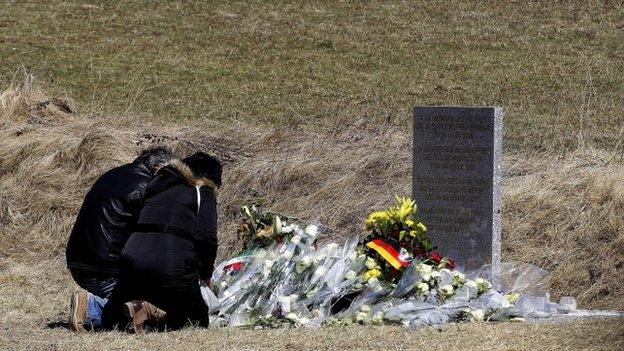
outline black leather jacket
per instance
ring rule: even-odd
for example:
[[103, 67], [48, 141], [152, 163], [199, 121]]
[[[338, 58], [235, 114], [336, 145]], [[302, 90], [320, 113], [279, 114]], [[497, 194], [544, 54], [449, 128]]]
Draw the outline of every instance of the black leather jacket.
[[66, 252], [67, 266], [71, 269], [77, 269], [99, 273], [114, 275], [118, 274], [120, 254], [135, 226], [139, 212], [143, 204], [148, 183], [153, 179], [153, 173], [138, 159], [132, 163], [115, 168], [107, 172], [98, 179], [87, 194], [82, 205], [69, 239]]

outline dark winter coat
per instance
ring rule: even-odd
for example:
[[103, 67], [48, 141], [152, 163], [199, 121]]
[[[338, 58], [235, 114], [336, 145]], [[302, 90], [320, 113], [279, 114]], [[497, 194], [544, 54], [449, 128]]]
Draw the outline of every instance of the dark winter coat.
[[111, 303], [117, 304], [132, 300], [146, 300], [167, 312], [168, 328], [178, 328], [188, 321], [194, 322], [204, 326], [208, 325], [207, 308], [202, 299], [199, 286], [199, 279], [209, 280], [212, 274], [217, 248], [217, 205], [214, 184], [206, 179], [196, 179], [189, 168], [180, 161], [175, 160], [161, 170], [148, 187], [146, 200], [140, 214], [136, 232], [131, 236], [122, 252], [120, 280]]
[[69, 268], [98, 273], [102, 273], [114, 276], [118, 274], [119, 258], [122, 250], [134, 227], [145, 196], [146, 187], [153, 177], [152, 172], [138, 159], [132, 163], [118, 167], [107, 172], [98, 179], [87, 194], [84, 200], [69, 238], [66, 253], [67, 264]]

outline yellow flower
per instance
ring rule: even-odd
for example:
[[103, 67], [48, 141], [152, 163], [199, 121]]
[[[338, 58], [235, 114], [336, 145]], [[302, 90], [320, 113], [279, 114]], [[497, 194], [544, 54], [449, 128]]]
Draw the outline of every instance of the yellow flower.
[[400, 219], [404, 220], [414, 212], [415, 205], [415, 201], [414, 201], [409, 198], [401, 198], [397, 196], [397, 201], [399, 205], [398, 212]]
[[414, 225], [414, 221], [410, 219], [409, 219], [405, 221], [405, 224], [410, 227], [412, 227]]
[[421, 222], [420, 221], [417, 225], [417, 227], [421, 229], [423, 231], [427, 231], [427, 227]]
[[363, 276], [366, 281], [370, 280], [372, 278], [376, 278], [380, 276], [381, 275], [381, 271], [379, 269], [375, 268], [372, 269], [368, 270], [364, 273], [364, 275]]
[[368, 216], [368, 217], [365, 222], [367, 225], [371, 225], [381, 221], [388, 220], [389, 220], [390, 217], [387, 211], [377, 211], [372, 213]]

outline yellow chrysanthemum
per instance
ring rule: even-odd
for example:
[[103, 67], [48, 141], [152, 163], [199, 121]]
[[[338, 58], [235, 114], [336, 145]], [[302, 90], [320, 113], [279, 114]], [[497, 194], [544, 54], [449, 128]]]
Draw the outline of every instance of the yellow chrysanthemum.
[[375, 268], [372, 269], [368, 270], [364, 273], [364, 275], [363, 276], [366, 281], [370, 280], [371, 278], [375, 278], [380, 276], [381, 275], [381, 271], [379, 269]]
[[389, 213], [386, 211], [377, 211], [372, 213], [367, 217], [367, 218], [365, 222], [367, 225], [371, 225], [381, 221], [389, 220], [390, 218]]

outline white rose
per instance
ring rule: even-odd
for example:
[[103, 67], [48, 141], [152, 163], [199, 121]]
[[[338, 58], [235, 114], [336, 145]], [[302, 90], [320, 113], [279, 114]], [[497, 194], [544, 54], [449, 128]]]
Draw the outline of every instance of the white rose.
[[313, 238], [315, 238], [318, 234], [318, 227], [315, 225], [308, 225], [305, 230], [306, 234]]
[[441, 275], [441, 273], [437, 271], [432, 271], [430, 274], [431, 278], [439, 278]]
[[439, 288], [439, 289], [443, 294], [447, 295], [451, 295], [453, 292], [453, 286], [449, 284], [448, 285], [444, 285]]
[[366, 320], [367, 318], [367, 313], [363, 312], [358, 312], [355, 317], [356, 320], [362, 322]]
[[371, 309], [370, 306], [369, 306], [365, 304], [366, 305], [362, 305], [360, 309], [363, 312], [370, 312]]
[[299, 244], [301, 241], [301, 237], [299, 235], [295, 235], [291, 238], [291, 242], [295, 244]]
[[373, 258], [369, 257], [368, 257], [365, 262], [365, 265], [367, 269], [372, 269], [376, 267], [377, 265], [376, 261]]
[[432, 271], [432, 267], [423, 263], [420, 263], [416, 268], [417, 271], [422, 274], [430, 273]]
[[465, 274], [462, 273], [458, 271], [454, 271], [453, 274], [453, 275], [456, 279], [463, 280], [465, 279]]

